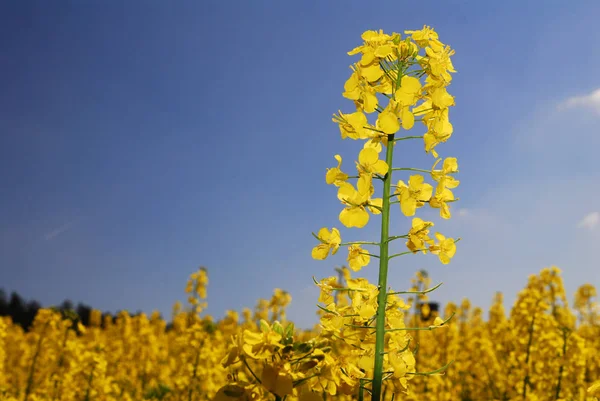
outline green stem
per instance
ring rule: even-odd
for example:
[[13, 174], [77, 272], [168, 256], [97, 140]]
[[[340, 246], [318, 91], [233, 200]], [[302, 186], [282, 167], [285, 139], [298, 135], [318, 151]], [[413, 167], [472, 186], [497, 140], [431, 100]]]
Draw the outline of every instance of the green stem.
[[564, 359], [566, 355], [567, 349], [567, 339], [568, 335], [566, 329], [563, 329], [563, 342], [562, 357], [562, 361], [561, 365], [559, 369], [558, 377], [558, 381], [556, 389], [555, 400], [557, 400], [560, 398], [561, 386], [562, 379], [565, 363], [564, 364]]
[[39, 355], [46, 330], [50, 322], [46, 322], [41, 333], [40, 332], [40, 337], [37, 343], [36, 350], [33, 356], [28, 376], [27, 385], [25, 391], [24, 401], [27, 401], [32, 390], [33, 386], [33, 382], [36, 365]]
[[200, 358], [200, 354], [204, 341], [200, 344], [200, 348], [196, 351], [195, 362], [194, 361], [192, 380], [191, 379], [190, 385], [188, 389], [188, 401], [192, 401], [194, 387], [196, 384], [197, 369], [199, 364]]
[[427, 372], [408, 372], [405, 374], [409, 375], [428, 376], [440, 373], [444, 371], [451, 365], [454, 363], [454, 359], [444, 366], [433, 371]]
[[404, 137], [401, 137], [397, 139], [393, 140], [392, 138], [393, 143], [394, 142], [405, 140], [412, 139], [421, 139], [424, 137], [422, 136], [408, 136]]
[[343, 317], [354, 317], [361, 316], [358, 314], [342, 315], [338, 312], [332, 311], [331, 310], [321, 306], [317, 304], [316, 306], [322, 310], [328, 313], [334, 314]]
[[392, 171], [410, 171], [421, 172], [430, 174], [432, 170], [428, 170], [416, 168], [392, 168]]
[[359, 379], [359, 386], [358, 397], [358, 401], [363, 401], [364, 399], [364, 388], [363, 379]]
[[[419, 322], [419, 317], [418, 319], [419, 311], [419, 297], [415, 295], [414, 302], [414, 326], [418, 326]], [[419, 333], [421, 328], [420, 327], [416, 327], [415, 340], [417, 346], [420, 346], [420, 337]], [[414, 355], [415, 359], [415, 363], [414, 367], [415, 371], [416, 371], [419, 364], [420, 354], [416, 353]], [[417, 286], [417, 291], [422, 291], [422, 287], [423, 283], [419, 282]]]
[[382, 134], [385, 134], [385, 132], [381, 130], [379, 130], [369, 126], [363, 126], [364, 129], [368, 129], [368, 130]]
[[242, 360], [247, 369], [248, 369], [254, 378], [256, 379], [259, 384], [262, 384], [262, 382], [257, 376], [251, 368], [245, 358], [242, 358]]
[[417, 252], [425, 250], [429, 250], [426, 248], [422, 249], [420, 249], [413, 252], [414, 251], [407, 251], [392, 255], [387, 258], [390, 259], [397, 257], [402, 256], [409, 254], [417, 253]]
[[[409, 254], [417, 254], [418, 252], [427, 251], [429, 250], [426, 248], [422, 248], [424, 249], [420, 249], [413, 251], [407, 251], [392, 255], [387, 258], [391, 260], [393, 258], [406, 255]], [[458, 242], [462, 239], [459, 237], [453, 242], [456, 243]]]
[[[339, 246], [358, 245], [379, 245], [379, 243], [378, 242], [360, 241], [352, 241], [350, 242], [340, 243]], [[328, 243], [320, 239], [314, 232], [312, 233], [311, 233], [313, 237], [320, 241], [322, 243]]]
[[533, 336], [535, 323], [535, 314], [533, 315], [529, 329], [529, 335], [526, 352], [525, 367], [527, 372], [524, 378], [522, 388], [523, 400], [527, 400], [527, 386], [529, 383], [530, 376], [529, 375], [529, 364], [531, 352], [531, 348], [533, 340]]
[[350, 242], [340, 243], [339, 247], [340, 246], [357, 245], [381, 245], [377, 242], [359, 241], [354, 241]]
[[92, 383], [94, 376], [93, 376], [95, 368], [95, 366], [92, 366], [92, 368], [90, 374], [88, 378], [88, 385], [87, 387], [85, 396], [84, 401], [90, 401], [90, 394]]
[[293, 386], [294, 388], [303, 383], [309, 380], [314, 377], [316, 377], [319, 375], [317, 374], [313, 374], [313, 375], [305, 377], [294, 382], [293, 381]]
[[379, 207], [379, 206], [371, 204], [372, 203], [367, 203], [367, 207], [373, 208], [381, 212], [382, 210], [383, 209]]
[[[342, 269], [336, 268], [335, 270], [338, 272], [338, 276], [337, 281], [338, 279], [338, 284], [341, 284], [343, 279], [343, 273]], [[340, 295], [339, 292], [335, 292], [334, 295], [334, 301], [336, 305], [338, 304], [338, 300]], [[326, 310], [318, 305], [316, 305], [324, 310]], [[329, 312], [331, 311], [327, 310], [325, 311]]]
[[[69, 333], [70, 329], [67, 327], [65, 330], [65, 334], [63, 340], [61, 351], [57, 364], [57, 376], [61, 373], [60, 371], [64, 363], [65, 358], [64, 353], [67, 343]], [[62, 380], [55, 379], [54, 383], [53, 400], [54, 401], [57, 399], [58, 395], [59, 383], [62, 383]]]
[[419, 112], [415, 113], [414, 112], [415, 116], [419, 116], [424, 114], [433, 110], [433, 108], [428, 108], [430, 109], [424, 109], [419, 111]]
[[392, 236], [388, 237], [388, 243], [398, 239], [403, 239], [401, 238], [407, 239], [408, 237], [408, 235], [399, 235], [395, 236]]
[[405, 291], [393, 292], [389, 292], [388, 295], [403, 294], [418, 294], [420, 295], [428, 293], [433, 291], [440, 287], [443, 283], [440, 283], [435, 286], [425, 290], [419, 291]]
[[[383, 184], [382, 220], [380, 242], [380, 258], [378, 288], [379, 286], [377, 317], [376, 320], [376, 345], [374, 361], [374, 374], [372, 386], [372, 401], [381, 401], [383, 377], [383, 367], [385, 347], [385, 315], [387, 299], [387, 275], [388, 271], [389, 227], [390, 201], [389, 197], [391, 188], [392, 172], [390, 169], [385, 176]], [[388, 145], [386, 149], [386, 163], [391, 168], [393, 160], [394, 142], [394, 133], [388, 136]]]

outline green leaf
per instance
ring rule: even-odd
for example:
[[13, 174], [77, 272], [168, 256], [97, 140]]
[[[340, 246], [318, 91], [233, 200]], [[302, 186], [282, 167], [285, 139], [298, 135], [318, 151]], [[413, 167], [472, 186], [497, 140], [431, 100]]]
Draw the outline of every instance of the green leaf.
[[260, 322], [260, 328], [263, 333], [267, 333], [267, 332], [271, 331], [271, 328], [267, 321], [266, 321], [263, 319], [261, 319]]
[[285, 337], [288, 338], [293, 337], [295, 328], [293, 323], [289, 323], [285, 329]]
[[283, 337], [284, 333], [284, 330], [282, 325], [277, 321], [276, 320], [273, 324], [272, 328], [273, 330], [274, 331], [279, 334]]

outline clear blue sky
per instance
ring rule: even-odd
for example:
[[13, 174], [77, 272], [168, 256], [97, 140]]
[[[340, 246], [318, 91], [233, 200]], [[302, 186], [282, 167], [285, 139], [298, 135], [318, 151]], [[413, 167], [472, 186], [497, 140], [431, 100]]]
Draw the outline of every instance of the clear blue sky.
[[[314, 261], [309, 254], [315, 242], [310, 233], [324, 226], [342, 226], [336, 219], [341, 207], [333, 187], [325, 185], [324, 174], [338, 152], [345, 157], [345, 169], [351, 171], [360, 144], [342, 140], [330, 116], [339, 109], [352, 112], [352, 103], [341, 96], [353, 59], [345, 53], [360, 43], [360, 34], [370, 28], [401, 32], [431, 24], [439, 33], [441, 40], [455, 48], [454, 64], [458, 71], [449, 90], [457, 99], [450, 116], [455, 128], [451, 141], [437, 148], [442, 156], [457, 156], [461, 173], [453, 219], [436, 225], [444, 234], [462, 237], [454, 262], [444, 267], [433, 256], [411, 256], [395, 262], [389, 283], [396, 289], [406, 288], [415, 270], [426, 267], [435, 281], [446, 283], [432, 298], [443, 302], [468, 298], [487, 309], [495, 290], [505, 291], [509, 304], [530, 274], [554, 263], [563, 269], [569, 292], [586, 281], [600, 286], [596, 249], [600, 239], [600, 169], [597, 162], [600, 92], [590, 96], [600, 85], [600, 29], [597, 24], [600, 7], [598, 1], [434, 1], [430, 2], [294, 1], [6, 1], [0, 3], [0, 287], [52, 305], [68, 298], [107, 311], [157, 309], [169, 318], [172, 302], [182, 299], [187, 276], [201, 264], [209, 268], [209, 313], [220, 318], [226, 309], [253, 307], [259, 297], [269, 298], [276, 286], [292, 293], [290, 316], [303, 326], [314, 324], [318, 292], [310, 278], [332, 276], [334, 267], [344, 263], [345, 251], [326, 261]], [[434, 158], [424, 154], [419, 141], [397, 150], [398, 165], [429, 168]], [[376, 241], [377, 218], [365, 230], [342, 230], [342, 237]], [[403, 235], [410, 221], [397, 211], [392, 229]], [[375, 263], [363, 270], [368, 278], [376, 279]]]

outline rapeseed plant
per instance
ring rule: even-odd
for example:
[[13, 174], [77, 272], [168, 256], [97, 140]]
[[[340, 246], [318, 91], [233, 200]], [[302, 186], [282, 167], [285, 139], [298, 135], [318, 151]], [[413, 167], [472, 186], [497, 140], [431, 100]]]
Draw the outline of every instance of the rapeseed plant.
[[[367, 31], [362, 34], [363, 44], [350, 51], [348, 55], [361, 55], [360, 61], [351, 66], [352, 74], [345, 84], [343, 96], [354, 102], [355, 112], [335, 114], [333, 120], [339, 127], [342, 139], [365, 140], [356, 162], [357, 175], [351, 176], [341, 170], [342, 158], [335, 154], [338, 164], [326, 172], [326, 183], [337, 187], [337, 195], [343, 206], [338, 219], [347, 228], [363, 228], [370, 222], [370, 215], [381, 215], [381, 229], [379, 242], [357, 241], [343, 243], [338, 228], [321, 228], [315, 236], [320, 242], [312, 251], [312, 257], [322, 260], [336, 253], [341, 246], [347, 246], [349, 268], [356, 272], [368, 265], [373, 257], [379, 260], [379, 277], [377, 285], [362, 279], [348, 280], [346, 289], [331, 287], [336, 278], [321, 280], [321, 302], [326, 301], [321, 322], [324, 331], [353, 346], [354, 357], [345, 363], [337, 363], [333, 366], [351, 379], [346, 382], [362, 399], [366, 390], [374, 401], [381, 401], [384, 380], [396, 396], [408, 393], [408, 382], [416, 375], [440, 373], [444, 368], [429, 372], [417, 372], [409, 331], [420, 331], [423, 327], [407, 327], [404, 321], [407, 305], [397, 296], [408, 292], [393, 292], [386, 287], [390, 260], [399, 256], [419, 252], [436, 254], [443, 264], [448, 264], [456, 251], [455, 240], [437, 232], [431, 237], [429, 233], [434, 223], [414, 217], [407, 235], [390, 235], [391, 205], [398, 203], [403, 216], [411, 217], [426, 204], [440, 210], [440, 216], [445, 219], [452, 217], [448, 203], [456, 201], [452, 190], [460, 183], [451, 175], [458, 172], [457, 158], [445, 158], [441, 171], [435, 169], [440, 160], [435, 147], [449, 139], [453, 131], [448, 111], [455, 101], [447, 90], [455, 71], [450, 58], [455, 52], [442, 43], [432, 28], [424, 26], [422, 30], [405, 32], [405, 39], [398, 33], [386, 34], [381, 31]], [[406, 167], [393, 168], [394, 150], [398, 144], [411, 139], [424, 140], [425, 151], [437, 158], [431, 170]], [[412, 174], [406, 183], [399, 179], [394, 186], [392, 176], [394, 171], [426, 172], [437, 185], [426, 184], [424, 175]], [[332, 290], [347, 292], [350, 302], [341, 307], [332, 302]], [[405, 238], [408, 252], [390, 254], [390, 242]], [[425, 125], [425, 135], [402, 135], [415, 126], [415, 121]], [[449, 322], [438, 318], [428, 329], [440, 327]], [[375, 180], [381, 181], [381, 198], [375, 195]], [[366, 250], [370, 245], [379, 249], [377, 255]], [[337, 395], [336, 389], [328, 384], [328, 394]], [[356, 185], [351, 184], [350, 179], [356, 179]]]

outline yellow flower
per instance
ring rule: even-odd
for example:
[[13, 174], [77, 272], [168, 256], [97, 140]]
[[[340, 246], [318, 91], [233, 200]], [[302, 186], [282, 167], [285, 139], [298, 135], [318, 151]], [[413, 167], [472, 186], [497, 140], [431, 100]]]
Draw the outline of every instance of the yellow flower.
[[340, 245], [341, 241], [341, 237], [340, 233], [338, 229], [334, 228], [330, 231], [325, 227], [320, 229], [317, 235], [318, 239], [322, 242], [312, 249], [312, 258], [319, 260], [324, 260], [328, 256], [331, 250], [331, 255], [334, 255], [337, 251]]
[[394, 370], [393, 374], [395, 378], [403, 378], [407, 373], [415, 371], [414, 370], [415, 361], [414, 354], [410, 351], [399, 353], [393, 352], [389, 354], [389, 360], [390, 364]]
[[332, 184], [338, 187], [340, 183], [344, 182], [348, 179], [348, 175], [342, 172], [341, 169], [342, 159], [340, 155], [335, 155], [334, 157], [338, 162], [337, 167], [327, 169], [326, 178], [326, 183], [330, 185]]
[[416, 103], [419, 98], [419, 94], [422, 86], [418, 78], [404, 75], [401, 80], [401, 85], [396, 91], [394, 97], [399, 104], [403, 106], [412, 106]]
[[413, 40], [421, 47], [425, 47], [429, 45], [430, 41], [439, 41], [438, 36], [434, 29], [429, 26], [426, 25], [425, 24], [421, 30], [409, 30], [405, 31], [405, 34], [410, 34]]
[[357, 308], [359, 313], [359, 314], [362, 319], [363, 322], [370, 320], [376, 313], [376, 309], [374, 304], [372, 303], [363, 303]]
[[386, 107], [386, 108], [383, 112], [379, 114], [377, 121], [377, 125], [381, 130], [387, 134], [393, 134], [397, 132], [400, 128], [400, 124], [398, 120], [398, 116], [394, 112], [390, 110]]
[[432, 196], [433, 188], [430, 184], [424, 182], [424, 177], [421, 175], [410, 175], [408, 186], [401, 180], [398, 181], [395, 193], [398, 194], [402, 211], [405, 216], [414, 216], [416, 209], [423, 206]]
[[321, 282], [317, 285], [320, 289], [320, 295], [318, 301], [326, 304], [330, 304], [334, 299], [332, 293], [334, 289], [338, 287], [337, 282], [337, 277], [330, 277], [321, 280]]
[[409, 231], [408, 236], [409, 237], [406, 245], [408, 249], [415, 253], [419, 251], [426, 253], [427, 249], [425, 248], [426, 244], [433, 244], [433, 240], [428, 236], [429, 232], [429, 228], [434, 226], [433, 222], [424, 221], [419, 218], [413, 218], [412, 223], [412, 227]]
[[444, 160], [442, 170], [435, 170], [436, 165], [441, 161], [441, 158], [436, 161], [432, 167], [431, 176], [438, 184], [436, 188], [436, 193], [440, 193], [446, 188], [455, 188], [459, 185], [460, 181], [449, 175], [458, 172], [458, 168], [457, 159], [453, 157], [449, 157]]
[[321, 317], [320, 322], [321, 327], [326, 331], [331, 332], [337, 333], [343, 328], [344, 324], [344, 318], [339, 312], [335, 303], [331, 302], [332, 303], [327, 304], [326, 309], [330, 312], [325, 312], [323, 316]]
[[455, 200], [454, 196], [451, 190], [445, 187], [441, 192], [437, 192], [430, 200], [429, 203], [432, 208], [440, 208], [440, 217], [448, 220], [451, 216], [450, 210], [448, 204], [445, 202], [450, 202]]
[[373, 214], [379, 214], [381, 213], [381, 209], [383, 206], [383, 199], [381, 198], [369, 198], [367, 209]]
[[438, 255], [439, 259], [442, 264], [448, 264], [456, 252], [456, 246], [454, 238], [447, 238], [443, 235], [439, 233], [435, 233], [435, 236], [438, 241], [438, 243], [429, 247], [432, 254]]
[[265, 321], [261, 321], [261, 326], [265, 325], [265, 329], [260, 333], [256, 333], [249, 330], [244, 330], [243, 335], [243, 346], [242, 348], [245, 354], [254, 359], [265, 359], [271, 357], [274, 353], [276, 348], [279, 347], [282, 336], [276, 332], [271, 330], [270, 326]]
[[351, 56], [362, 52], [362, 57], [360, 63], [363, 65], [368, 65], [373, 63], [377, 59], [381, 59], [393, 55], [393, 49], [394, 47], [393, 40], [396, 36], [399, 40], [399, 34], [391, 34], [393, 35], [384, 34], [382, 30], [378, 31], [366, 30], [361, 37], [364, 42], [364, 44], [346, 53]]
[[[369, 131], [371, 135], [370, 139], [364, 143], [363, 148], [371, 148], [375, 149], [379, 153], [383, 150], [382, 143], [384, 146], [388, 146], [388, 134], [378, 132], [371, 129]], [[373, 128], [381, 131], [379, 127], [379, 123], [376, 121], [376, 127]]]
[[332, 396], [335, 396], [337, 392], [337, 388], [341, 383], [339, 366], [333, 358], [326, 353], [325, 358], [326, 363], [323, 366], [317, 379], [318, 386], [322, 391], [327, 393]]
[[359, 70], [361, 74], [369, 83], [374, 82], [380, 79], [384, 75], [384, 71], [381, 68], [378, 62], [362, 67], [360, 67]]
[[343, 95], [346, 99], [354, 100], [358, 110], [363, 110], [367, 113], [373, 113], [376, 109], [378, 105], [378, 100], [376, 96], [376, 90], [361, 74], [361, 70], [354, 68], [351, 77], [346, 82], [344, 86], [345, 91]]
[[345, 360], [341, 363], [343, 363], [343, 367], [345, 374], [340, 376], [343, 382], [342, 387], [346, 384], [348, 392], [343, 390], [347, 389], [341, 389], [343, 393], [349, 395], [354, 395], [355, 391], [354, 390], [358, 384], [360, 384], [359, 380], [365, 377], [365, 373], [361, 371], [359, 367], [355, 364]]
[[[352, 184], [345, 182], [340, 185], [338, 192], [338, 198], [346, 206], [341, 212], [339, 216], [340, 222], [347, 227], [355, 227], [362, 228], [369, 222], [369, 214], [366, 210], [369, 204], [380, 205], [380, 199], [370, 200], [370, 196], [375, 191], [372, 187], [371, 180], [369, 176], [362, 174], [357, 181], [357, 188], [355, 189]], [[373, 213], [378, 213], [379, 211], [373, 208], [368, 209]]]
[[449, 47], [441, 45], [442, 46], [433, 46], [426, 49], [428, 69], [432, 78], [442, 80], [447, 85], [452, 79], [450, 73], [455, 73], [456, 71], [452, 63], [451, 58], [456, 52]]
[[437, 153], [434, 149], [438, 144], [446, 142], [451, 136], [453, 132], [453, 127], [448, 118], [448, 109], [436, 110], [429, 113], [423, 118], [429, 130], [424, 135], [425, 149], [427, 153], [431, 153], [434, 157], [438, 157]]
[[342, 139], [348, 138], [355, 139], [368, 139], [370, 135], [364, 127], [367, 126], [368, 122], [367, 118], [363, 112], [359, 111], [348, 114], [343, 114], [340, 110], [338, 115], [334, 115], [333, 122], [339, 124], [339, 128], [341, 133]]
[[407, 130], [411, 129], [414, 125], [415, 118], [413, 113], [410, 110], [408, 106], [406, 106], [401, 108], [400, 114], [400, 118], [402, 122], [402, 128], [406, 130]]
[[268, 390], [272, 393], [280, 397], [284, 397], [284, 396], [293, 394], [293, 381], [291, 375], [283, 369], [274, 367], [267, 363], [263, 369], [261, 380], [263, 385]]
[[414, 125], [415, 118], [408, 105], [403, 105], [392, 99], [389, 102], [385, 109], [380, 113], [376, 122], [376, 128], [387, 134], [395, 134], [401, 127], [406, 130], [411, 129]]
[[370, 262], [370, 256], [358, 245], [352, 245], [348, 247], [349, 252], [347, 260], [350, 268], [354, 271], [359, 271]]
[[343, 94], [344, 97], [352, 100], [356, 100], [360, 99], [361, 93], [362, 92], [361, 87], [361, 79], [356, 69], [353, 69], [353, 72], [344, 85], [345, 92]]
[[432, 105], [434, 109], [445, 109], [449, 107], [454, 105], [454, 97], [447, 92], [446, 88], [441, 87], [435, 89], [430, 96]]
[[384, 160], [379, 160], [379, 153], [375, 149], [371, 147], [367, 147], [362, 149], [359, 154], [357, 168], [360, 174], [365, 173], [371, 175], [376, 174], [383, 175], [387, 174], [389, 168], [387, 164]]
[[398, 47], [393, 41], [399, 38], [399, 34], [387, 35], [381, 29], [379, 32], [373, 31], [367, 31], [363, 33], [362, 37], [364, 41], [363, 45], [355, 48], [347, 53], [350, 55], [361, 53], [362, 57], [358, 65], [361, 76], [365, 78], [368, 82], [376, 82], [384, 76], [384, 72], [380, 66], [380, 60], [386, 58], [389, 60], [395, 60], [394, 49]]
[[600, 380], [596, 380], [587, 390], [587, 392], [595, 396], [600, 396]]
[[227, 354], [221, 360], [221, 365], [225, 368], [239, 361], [239, 353], [243, 346], [243, 344], [241, 336], [236, 336], [235, 339], [232, 335], [231, 340], [232, 344], [229, 348]]

